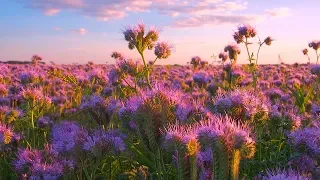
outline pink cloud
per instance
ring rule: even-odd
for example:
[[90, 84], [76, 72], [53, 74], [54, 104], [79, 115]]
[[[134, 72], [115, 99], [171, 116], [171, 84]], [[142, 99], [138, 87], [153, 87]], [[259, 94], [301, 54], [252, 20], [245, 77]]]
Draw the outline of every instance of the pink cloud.
[[256, 23], [262, 20], [264, 16], [256, 15], [204, 15], [202, 16], [201, 16], [185, 18], [175, 21], [173, 27], [183, 28], [186, 27], [197, 27], [205, 25], [214, 25], [227, 24]]
[[[250, 21], [255, 21], [263, 16], [258, 14], [247, 15], [243, 15], [236, 13], [247, 9], [248, 3], [244, 1], [240, 0], [226, 1], [228, 0], [189, 0], [191, 1], [183, 0], [15, 0], [24, 4], [28, 7], [42, 10], [47, 15], [53, 15], [63, 10], [74, 10], [75, 13], [79, 13], [87, 17], [93, 17], [103, 21], [107, 21], [117, 19], [121, 19], [128, 16], [131, 13], [148, 12], [152, 10], [164, 15], [175, 17], [172, 24], [176, 27], [192, 27], [204, 24], [209, 24], [213, 25], [229, 23], [238, 23]], [[275, 9], [267, 9], [264, 14], [274, 17], [282, 16], [288, 13], [288, 8], [277, 8]]]
[[270, 16], [277, 17], [281, 17], [290, 16], [291, 13], [289, 8], [285, 7], [281, 7], [283, 8], [266, 9], [265, 12], [265, 14]]
[[52, 8], [53, 9], [46, 9], [44, 12], [45, 15], [50, 16], [54, 15], [61, 11], [60, 9], [56, 9]]
[[83, 35], [87, 34], [88, 31], [86, 29], [82, 28], [78, 29], [72, 30], [72, 33], [77, 34]]

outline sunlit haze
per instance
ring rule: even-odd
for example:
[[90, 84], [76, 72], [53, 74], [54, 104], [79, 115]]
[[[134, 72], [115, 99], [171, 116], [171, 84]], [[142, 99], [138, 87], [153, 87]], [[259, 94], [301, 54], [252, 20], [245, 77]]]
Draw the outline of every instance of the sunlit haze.
[[[139, 22], [144, 22], [146, 27], [153, 26], [161, 28], [160, 40], [169, 42], [174, 45], [174, 50], [169, 59], [159, 60], [156, 64], [187, 64], [194, 55], [210, 62], [214, 60], [211, 55], [217, 55], [230, 43], [234, 42], [232, 35], [239, 25], [248, 23], [255, 27], [258, 33], [257, 37], [252, 43], [251, 48], [256, 51], [259, 36], [262, 40], [269, 35], [275, 39], [272, 46], [264, 46], [261, 50], [259, 64], [273, 64], [278, 62], [279, 55], [285, 63], [305, 63], [308, 59], [300, 52], [304, 48], [308, 48], [308, 43], [313, 40], [318, 40], [320, 26], [318, 21], [320, 1], [316, 0], [306, 0], [302, 1], [292, 0], [250, 0], [246, 1], [238, 0], [194, 0], [188, 1], [176, 0], [49, 0], [2, 0], [0, 8], [0, 20], [1, 24], [0, 33], [0, 61], [14, 60], [29, 61], [34, 53], [40, 55], [47, 64], [51, 61], [59, 64], [84, 63], [91, 61], [97, 64], [106, 63], [113, 64], [114, 60], [110, 55], [114, 50], [136, 59], [140, 58], [137, 52], [129, 50], [121, 30], [128, 25], [133, 25]], [[240, 45], [242, 51], [237, 63], [248, 63], [243, 43]], [[315, 62], [315, 54], [310, 50], [311, 62]], [[147, 53], [147, 58], [154, 57], [152, 50]]]

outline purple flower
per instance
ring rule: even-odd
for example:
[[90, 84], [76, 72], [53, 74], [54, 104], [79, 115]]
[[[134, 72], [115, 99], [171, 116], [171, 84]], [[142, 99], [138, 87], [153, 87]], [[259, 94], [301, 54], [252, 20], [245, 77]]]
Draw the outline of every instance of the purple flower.
[[70, 152], [77, 145], [78, 135], [82, 130], [77, 123], [73, 122], [64, 121], [62, 123], [54, 125], [52, 129], [52, 148], [56, 151], [60, 153], [66, 152]]
[[90, 152], [95, 156], [99, 157], [107, 154], [111, 155], [112, 154], [118, 154], [126, 149], [123, 139], [125, 136], [122, 134], [116, 131], [106, 131], [98, 129], [93, 132], [93, 134], [89, 136], [89, 138], [85, 141], [83, 145], [83, 149]]
[[210, 82], [211, 78], [205, 71], [200, 71], [196, 73], [193, 76], [194, 83], [195, 81], [200, 87], [204, 86], [208, 83]]
[[45, 128], [53, 124], [52, 120], [47, 116], [43, 117], [42, 117], [38, 119], [37, 123], [39, 128]]
[[17, 172], [23, 176], [26, 175], [31, 179], [58, 179], [62, 177], [65, 170], [68, 170], [71, 166], [70, 161], [68, 167], [66, 163], [67, 162], [65, 159], [61, 159], [58, 155], [58, 153], [53, 150], [50, 145], [46, 145], [45, 149], [43, 150], [38, 150], [20, 149], [17, 155], [17, 159], [13, 162], [14, 167], [17, 171]]
[[310, 180], [310, 178], [306, 177], [291, 169], [287, 170], [283, 170], [278, 169], [274, 170], [268, 170], [266, 174], [267, 175], [264, 175], [262, 179], [265, 180], [299, 180]]
[[167, 59], [171, 54], [171, 53], [173, 46], [168, 44], [167, 42], [159, 42], [161, 43], [157, 43], [156, 47], [155, 45], [155, 50], [154, 52], [157, 58], [162, 59]]

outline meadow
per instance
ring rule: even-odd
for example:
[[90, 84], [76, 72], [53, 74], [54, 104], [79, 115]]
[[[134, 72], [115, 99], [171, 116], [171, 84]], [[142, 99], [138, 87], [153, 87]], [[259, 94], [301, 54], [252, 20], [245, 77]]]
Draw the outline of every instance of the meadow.
[[[128, 43], [128, 48], [135, 51], [141, 57], [141, 61], [136, 61], [116, 51], [110, 56], [116, 60], [116, 65], [102, 65], [91, 62], [81, 65], [39, 64], [42, 58], [38, 55], [32, 56], [32, 64], [0, 64], [0, 179], [28, 179], [33, 180], [70, 179], [122, 179], [143, 180], [147, 179], [234, 180], [242, 179], [269, 180], [298, 180], [320, 179], [319, 155], [320, 151], [320, 66], [316, 60], [308, 58], [305, 64], [294, 64], [258, 65], [260, 47], [272, 45], [273, 39], [269, 36], [258, 44], [259, 48], [257, 54], [250, 51], [251, 39], [256, 37], [256, 30], [248, 25], [239, 26], [238, 31], [233, 34], [235, 44], [228, 45], [218, 56], [219, 64], [214, 65], [202, 60], [200, 56], [191, 57], [189, 65], [156, 65], [156, 62], [167, 58], [171, 55], [173, 46], [166, 42], [158, 42], [160, 32], [155, 28], [146, 28], [143, 23], [123, 29], [124, 38]], [[150, 61], [145, 60], [144, 51], [154, 50], [155, 59]], [[318, 54], [320, 42], [314, 40], [308, 46]], [[248, 64], [240, 65], [236, 63], [240, 56], [248, 59]], [[239, 45], [245, 45], [247, 52], [240, 52]], [[308, 48], [301, 52], [308, 57]]]

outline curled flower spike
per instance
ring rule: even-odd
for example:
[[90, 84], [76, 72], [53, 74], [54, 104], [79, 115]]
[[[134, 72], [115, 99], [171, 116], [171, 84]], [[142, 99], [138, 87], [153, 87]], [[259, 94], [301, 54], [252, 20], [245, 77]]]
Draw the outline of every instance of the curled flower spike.
[[235, 60], [236, 62], [237, 58], [237, 55], [241, 53], [241, 52], [238, 46], [234, 44], [230, 44], [232, 45], [227, 45], [224, 49], [224, 51], [229, 53], [229, 58]]
[[169, 44], [166, 42], [159, 42], [161, 43], [157, 43], [156, 47], [155, 45], [155, 50], [154, 52], [157, 57], [157, 58], [162, 59], [167, 59], [171, 54], [171, 53], [173, 46]]
[[239, 44], [245, 41], [243, 39], [244, 37], [246, 38], [255, 37], [257, 33], [255, 29], [255, 28], [251, 27], [253, 26], [247, 25], [243, 25], [238, 27], [238, 31], [234, 33], [233, 37], [235, 41], [236, 41], [238, 45]]
[[269, 46], [271, 45], [272, 41], [273, 41], [275, 40], [271, 37], [269, 35], [266, 39], [265, 37], [264, 43]]
[[218, 57], [223, 61], [221, 62], [225, 62], [228, 58], [228, 54], [226, 53], [221, 52]]
[[33, 55], [32, 59], [30, 60], [35, 61], [41, 61], [43, 59], [41, 57], [37, 55]]
[[115, 51], [115, 53], [114, 51], [111, 55], [111, 57], [117, 60], [121, 60], [125, 58], [124, 57], [121, 53]]
[[306, 48], [302, 50], [303, 55], [308, 55], [308, 48], [307, 50]]
[[310, 42], [308, 45], [309, 47], [315, 49], [313, 50], [318, 50], [320, 47], [320, 41], [315, 41], [317, 40]]

